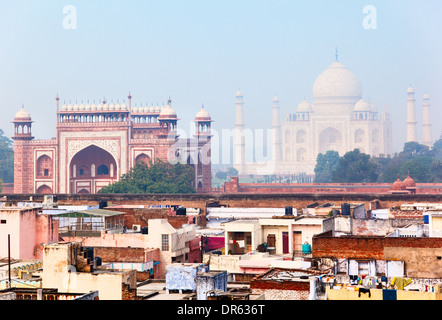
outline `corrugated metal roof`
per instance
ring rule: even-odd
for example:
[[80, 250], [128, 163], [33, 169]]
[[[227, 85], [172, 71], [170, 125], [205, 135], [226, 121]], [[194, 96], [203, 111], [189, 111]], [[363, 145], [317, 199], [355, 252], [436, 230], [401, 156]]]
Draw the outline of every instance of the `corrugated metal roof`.
[[87, 217], [91, 216], [98, 217], [109, 217], [113, 216], [124, 215], [124, 213], [122, 212], [112, 210], [100, 209], [88, 209], [90, 210], [85, 210], [70, 212], [65, 213], [61, 214], [58, 214], [57, 217]]

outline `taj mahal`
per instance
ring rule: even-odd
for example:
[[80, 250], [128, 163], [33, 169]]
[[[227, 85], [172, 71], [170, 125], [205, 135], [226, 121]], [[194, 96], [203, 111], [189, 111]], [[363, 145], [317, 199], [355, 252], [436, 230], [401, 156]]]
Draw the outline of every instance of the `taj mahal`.
[[[241, 90], [236, 93], [236, 110], [234, 158], [234, 165], [241, 175], [288, 175], [299, 174], [314, 175], [314, 170], [318, 154], [333, 150], [338, 152], [340, 156], [357, 148], [363, 153], [378, 157], [387, 156], [393, 154], [392, 117], [389, 111], [384, 107], [380, 110], [372, 101], [363, 98], [362, 86], [358, 78], [342, 63], [338, 59], [336, 54], [336, 60], [317, 77], [313, 84], [313, 101], [302, 100], [293, 111], [281, 115], [279, 98], [275, 96], [272, 102], [273, 155], [271, 160], [260, 162], [246, 162], [246, 140], [243, 133], [245, 129], [243, 96]], [[410, 86], [407, 91], [407, 121], [406, 125], [407, 133], [407, 141], [417, 141], [416, 132], [415, 104], [414, 89]], [[426, 93], [423, 97], [423, 144], [431, 145], [431, 128], [429, 109], [429, 98]]]

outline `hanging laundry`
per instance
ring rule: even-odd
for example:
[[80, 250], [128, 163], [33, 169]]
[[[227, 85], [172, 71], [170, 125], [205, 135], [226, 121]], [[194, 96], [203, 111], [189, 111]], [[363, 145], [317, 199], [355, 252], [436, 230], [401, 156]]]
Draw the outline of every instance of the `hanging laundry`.
[[397, 290], [391, 289], [383, 289], [383, 300], [397, 300]]
[[358, 297], [361, 297], [361, 293], [365, 294], [368, 293], [369, 297], [371, 297], [371, 293], [370, 289], [364, 288], [359, 288], [359, 292]]
[[398, 277], [394, 277], [391, 284], [396, 286], [398, 290], [402, 290], [408, 285], [412, 283], [412, 279], [408, 278]]

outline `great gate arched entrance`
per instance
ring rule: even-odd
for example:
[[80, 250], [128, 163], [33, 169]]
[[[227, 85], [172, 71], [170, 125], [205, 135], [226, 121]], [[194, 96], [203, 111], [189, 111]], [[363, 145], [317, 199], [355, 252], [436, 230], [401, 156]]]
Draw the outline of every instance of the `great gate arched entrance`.
[[117, 164], [114, 158], [110, 153], [103, 149], [94, 145], [91, 145], [78, 152], [72, 159], [69, 167], [70, 171], [69, 177], [70, 183], [70, 193], [96, 193], [104, 187], [118, 180], [118, 175]]

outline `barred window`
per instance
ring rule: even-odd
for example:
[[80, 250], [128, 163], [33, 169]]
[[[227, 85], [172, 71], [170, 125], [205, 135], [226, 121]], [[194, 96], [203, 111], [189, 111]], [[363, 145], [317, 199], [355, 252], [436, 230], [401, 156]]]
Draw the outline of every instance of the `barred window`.
[[167, 234], [162, 234], [162, 249], [160, 250], [165, 251], [169, 251], [169, 235]]

